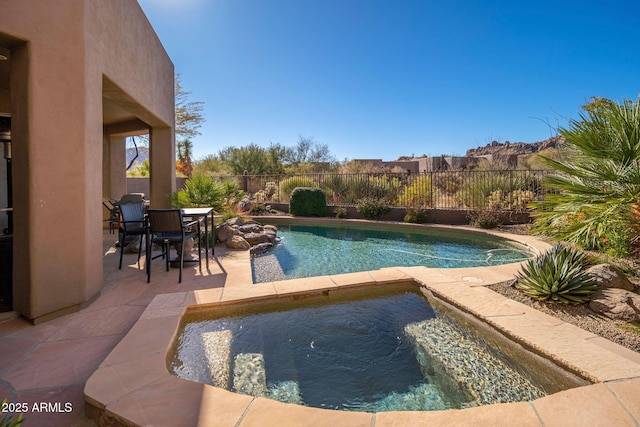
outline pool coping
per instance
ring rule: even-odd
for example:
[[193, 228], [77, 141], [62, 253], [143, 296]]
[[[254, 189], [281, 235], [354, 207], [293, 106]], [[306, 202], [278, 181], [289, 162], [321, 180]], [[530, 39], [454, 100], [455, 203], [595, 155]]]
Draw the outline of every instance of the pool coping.
[[[85, 385], [86, 413], [101, 425], [188, 425], [245, 426], [264, 425], [295, 426], [306, 425], [387, 427], [414, 424], [456, 425], [473, 423], [477, 425], [586, 425], [638, 425], [640, 420], [640, 354], [491, 291], [485, 286], [512, 279], [520, 264], [510, 264], [501, 266], [447, 269], [419, 267], [396, 267], [364, 272], [253, 284], [247, 282], [246, 270], [242, 275], [243, 279], [220, 288], [157, 295], [151, 302], [138, 321], [102, 363]], [[440, 299], [486, 322], [523, 345], [544, 355], [557, 363], [566, 364], [575, 372], [596, 383], [553, 394], [534, 401], [483, 406], [461, 410], [369, 413], [339, 411], [306, 407], [238, 394], [222, 389], [181, 379], [170, 374], [167, 368], [167, 355], [185, 310], [260, 301], [275, 298], [289, 298], [366, 286], [392, 285], [411, 282]], [[549, 245], [532, 237], [489, 232], [523, 244], [539, 252], [546, 250]]]

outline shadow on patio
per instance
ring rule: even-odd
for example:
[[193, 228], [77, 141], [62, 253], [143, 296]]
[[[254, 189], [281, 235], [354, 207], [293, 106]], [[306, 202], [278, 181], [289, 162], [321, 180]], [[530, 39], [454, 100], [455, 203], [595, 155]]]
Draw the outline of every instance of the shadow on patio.
[[[151, 283], [147, 285], [143, 254], [139, 268], [137, 262], [137, 253], [124, 255], [122, 270], [118, 270], [119, 252], [114, 245], [118, 235], [105, 232], [103, 238], [104, 268], [104, 285], [100, 295], [81, 310], [35, 326], [21, 318], [0, 319], [0, 401], [5, 398], [12, 402], [27, 403], [24, 426], [44, 426], [95, 425], [84, 416], [84, 384], [106, 357], [135, 323], [153, 298], [158, 294], [182, 292], [198, 289], [220, 288], [230, 285], [251, 284], [251, 271], [248, 251], [228, 251], [222, 246], [216, 247], [216, 257], [209, 255], [208, 265], [203, 261], [201, 274], [197, 264], [189, 264], [184, 267], [182, 284], [178, 284], [178, 270], [173, 268], [166, 272], [164, 263], [159, 260], [152, 264]], [[43, 404], [44, 411], [39, 412], [34, 409], [34, 403], [38, 409]]]

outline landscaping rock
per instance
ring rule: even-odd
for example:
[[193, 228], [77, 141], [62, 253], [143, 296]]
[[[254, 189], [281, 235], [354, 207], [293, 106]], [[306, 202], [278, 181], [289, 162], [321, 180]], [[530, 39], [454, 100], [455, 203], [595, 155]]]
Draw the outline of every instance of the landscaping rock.
[[235, 234], [235, 230], [226, 222], [221, 224], [216, 227], [216, 236], [218, 240], [222, 242], [226, 242], [229, 238]]
[[277, 235], [275, 231], [267, 229], [264, 230], [264, 235], [268, 238], [270, 243], [275, 244], [276, 239]]
[[250, 249], [251, 246], [249, 242], [247, 242], [242, 236], [236, 235], [234, 235], [226, 241], [226, 245], [231, 249], [240, 249], [245, 250]]
[[243, 235], [244, 239], [252, 245], [256, 245], [261, 243], [270, 242], [269, 236], [263, 233], [250, 232], [250, 233], [245, 234]]
[[239, 217], [235, 217], [226, 221], [227, 224], [233, 227], [234, 226], [240, 226], [244, 224], [245, 222], [243, 218]]
[[266, 252], [275, 244], [276, 240], [277, 227], [269, 225], [264, 226], [254, 220], [245, 220], [238, 217], [226, 221], [216, 227], [216, 234], [219, 241], [226, 243], [229, 248], [236, 249], [251, 249], [251, 254], [260, 254]]
[[243, 198], [237, 205], [240, 210], [244, 212], [250, 212], [253, 206], [253, 202], [248, 198]]
[[590, 276], [594, 277], [599, 288], [603, 289], [608, 288], [618, 288], [630, 291], [634, 291], [634, 286], [626, 277], [622, 272], [615, 267], [609, 264], [599, 264], [588, 269], [587, 272]]
[[269, 242], [263, 242], [265, 243], [260, 243], [256, 245], [251, 247], [250, 252], [253, 255], [257, 255], [262, 254], [270, 250], [273, 246], [273, 244]]
[[238, 231], [241, 233], [245, 234], [250, 233], [257, 233], [262, 232], [263, 228], [260, 224], [256, 223], [244, 223], [246, 224], [239, 227], [238, 226]]
[[640, 322], [640, 295], [624, 289], [616, 288], [605, 288], [599, 290], [593, 295], [589, 304], [589, 308], [595, 312], [603, 315], [611, 319], [629, 322]]

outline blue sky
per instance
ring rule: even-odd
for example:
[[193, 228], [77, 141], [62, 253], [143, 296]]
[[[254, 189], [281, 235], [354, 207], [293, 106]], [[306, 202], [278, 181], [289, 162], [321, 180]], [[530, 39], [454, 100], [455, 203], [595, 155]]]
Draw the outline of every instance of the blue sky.
[[138, 0], [172, 60], [191, 101], [203, 101], [206, 121], [200, 130], [203, 134], [193, 140], [195, 159], [229, 146], [280, 144], [293, 147], [301, 135], [327, 145], [338, 160], [358, 158], [380, 158], [387, 160], [414, 155], [464, 155], [466, 150], [494, 141], [535, 142], [553, 136], [558, 125], [565, 126], [568, 118], [577, 118], [581, 107], [592, 95], [617, 100], [638, 98], [640, 86], [640, 2], [616, 0], [602, 1], [520, 1], [424, 0], [420, 1], [334, 0]]

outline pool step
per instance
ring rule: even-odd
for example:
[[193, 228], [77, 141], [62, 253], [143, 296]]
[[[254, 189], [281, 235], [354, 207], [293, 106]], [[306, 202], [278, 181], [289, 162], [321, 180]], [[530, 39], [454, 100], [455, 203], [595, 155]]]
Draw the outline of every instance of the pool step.
[[356, 404], [348, 404], [344, 405], [350, 410], [369, 412], [396, 411], [402, 411], [413, 410], [418, 411], [427, 409], [432, 410], [441, 410], [452, 409], [452, 406], [446, 401], [438, 387], [431, 383], [424, 383], [416, 386], [412, 386], [405, 392], [392, 392], [383, 398], [379, 400], [371, 402], [360, 402]]
[[201, 334], [202, 342], [204, 349], [204, 353], [207, 360], [211, 378], [210, 385], [227, 389], [229, 385], [231, 357], [230, 353], [231, 347], [232, 332], [229, 330], [220, 330], [222, 331], [205, 332]]
[[447, 376], [455, 381], [466, 394], [472, 397], [469, 406], [533, 400], [545, 396], [544, 392], [533, 384], [505, 361], [491, 354], [494, 350], [470, 333], [464, 331], [450, 320], [439, 317], [406, 325], [405, 331], [415, 345], [420, 363], [435, 366], [434, 372], [445, 371]]
[[254, 283], [260, 283], [283, 280], [286, 280], [287, 278], [276, 256], [271, 253], [252, 258], [254, 279]]
[[440, 392], [440, 396], [445, 403], [447, 409], [464, 407], [460, 402], [472, 402], [477, 397], [470, 393], [462, 383], [458, 381], [452, 376], [448, 367], [441, 358], [435, 357], [430, 349], [431, 346], [439, 346], [443, 344], [439, 342], [429, 342], [430, 337], [426, 337], [427, 333], [425, 330], [429, 325], [425, 324], [431, 320], [411, 323], [405, 326], [404, 330], [406, 335], [412, 343], [414, 348], [417, 360], [421, 368], [422, 373], [428, 383], [435, 385], [437, 390]]
[[268, 397], [272, 399], [287, 403], [300, 404], [300, 405], [304, 404], [301, 394], [300, 390], [299, 385], [296, 381], [284, 381], [275, 384], [269, 387], [268, 393]]
[[294, 381], [283, 381], [267, 387], [264, 357], [262, 353], [241, 353], [234, 358], [233, 379], [233, 390], [240, 393], [258, 397], [265, 397], [287, 403], [303, 404], [303, 402], [298, 383]]
[[266, 375], [264, 359], [262, 353], [240, 353], [234, 357], [233, 378], [233, 391], [244, 394], [259, 397], [267, 397]]

